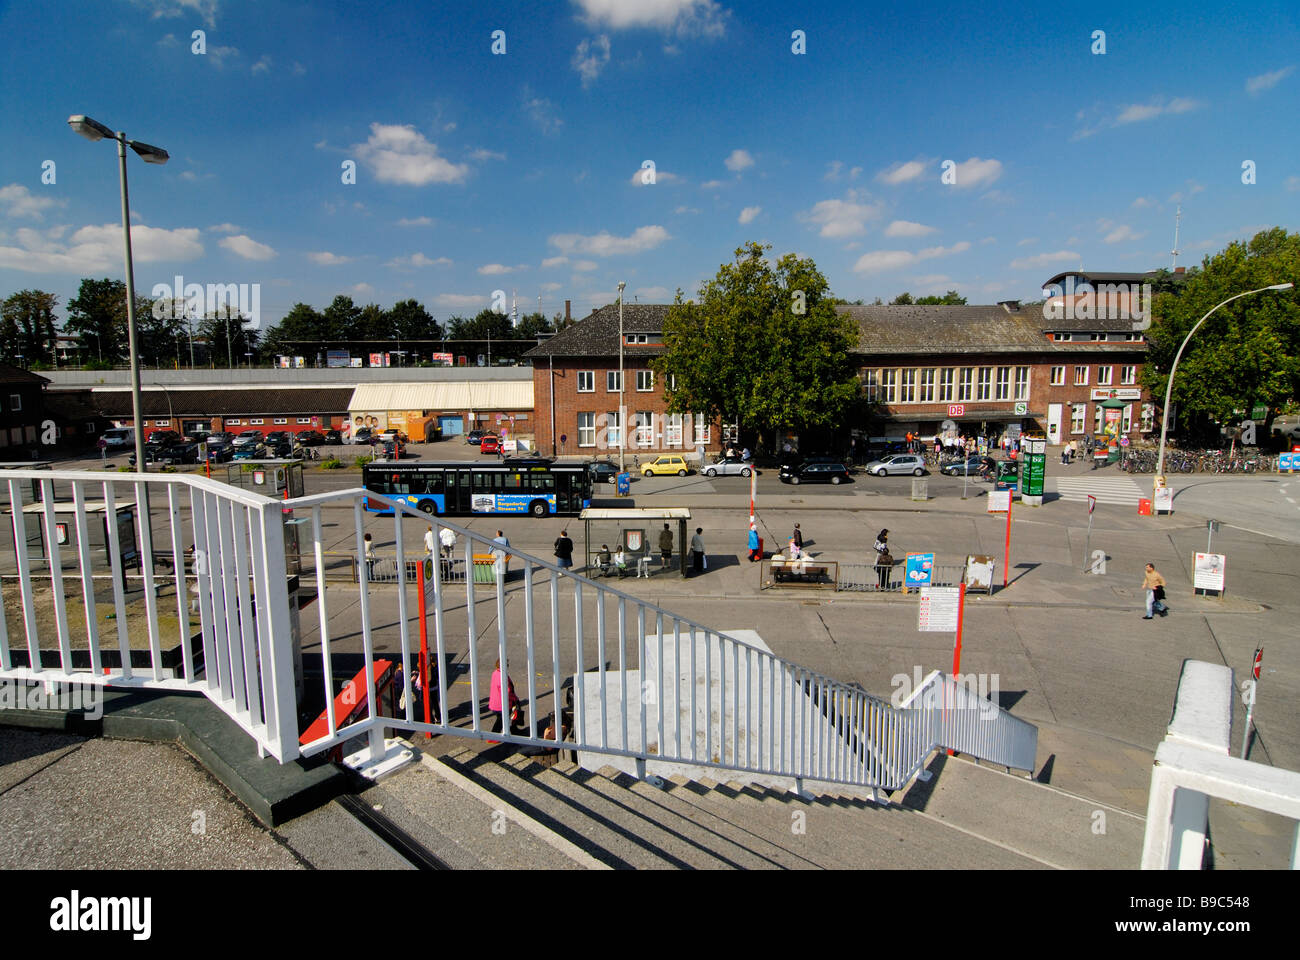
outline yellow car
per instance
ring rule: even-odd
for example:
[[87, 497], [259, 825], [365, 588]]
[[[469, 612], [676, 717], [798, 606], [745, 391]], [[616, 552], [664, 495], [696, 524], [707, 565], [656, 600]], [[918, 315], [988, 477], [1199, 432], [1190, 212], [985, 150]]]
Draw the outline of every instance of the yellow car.
[[641, 471], [643, 475], [647, 477], [657, 475], [670, 475], [685, 476], [690, 472], [690, 468], [682, 456], [678, 455], [663, 455], [648, 463], [643, 465]]

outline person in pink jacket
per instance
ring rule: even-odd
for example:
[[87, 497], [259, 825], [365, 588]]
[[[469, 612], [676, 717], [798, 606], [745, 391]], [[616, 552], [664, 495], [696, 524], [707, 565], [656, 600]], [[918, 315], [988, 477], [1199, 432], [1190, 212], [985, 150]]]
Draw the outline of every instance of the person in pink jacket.
[[[500, 660], [497, 658], [490, 681], [489, 700], [489, 710], [497, 714], [491, 732], [503, 732], [503, 710], [501, 690], [501, 679]], [[516, 694], [512, 681], [507, 676], [507, 687], [509, 695], [509, 708], [513, 719], [515, 711], [520, 702]], [[512, 721], [511, 726], [515, 726]]]

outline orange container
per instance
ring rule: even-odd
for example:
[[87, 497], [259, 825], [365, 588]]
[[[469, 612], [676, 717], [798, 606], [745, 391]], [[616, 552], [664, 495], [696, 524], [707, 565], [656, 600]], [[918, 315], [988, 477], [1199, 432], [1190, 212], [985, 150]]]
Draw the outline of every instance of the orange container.
[[1138, 515], [1143, 516], [1152, 516], [1152, 500], [1147, 498], [1140, 498], [1138, 506]]

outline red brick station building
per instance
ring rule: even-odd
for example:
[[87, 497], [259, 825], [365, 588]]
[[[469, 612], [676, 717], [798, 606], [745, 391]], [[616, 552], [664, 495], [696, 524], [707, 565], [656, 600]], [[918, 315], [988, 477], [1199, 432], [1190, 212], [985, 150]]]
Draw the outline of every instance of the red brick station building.
[[[962, 434], [997, 437], [1013, 425], [1026, 433], [1044, 434], [1054, 446], [1101, 432], [1106, 419], [1102, 401], [1121, 400], [1119, 432], [1136, 440], [1158, 428], [1153, 403], [1138, 381], [1148, 343], [1125, 310], [1046, 310], [1043, 305], [1022, 306], [1018, 300], [989, 305], [890, 305], [837, 307], [858, 322], [859, 342], [853, 353], [868, 398], [876, 401], [879, 419], [873, 427], [852, 425], [855, 437], [902, 439], [907, 432], [930, 438], [950, 419]], [[615, 302], [542, 342], [526, 354], [533, 364], [536, 439], [539, 452], [560, 455], [604, 455], [617, 450], [622, 419], [628, 421], [627, 451], [650, 453], [697, 448], [715, 453], [737, 427], [667, 413], [664, 386], [648, 362], [663, 351], [663, 323], [669, 304], [623, 304], [623, 418], [619, 416], [619, 306]], [[1077, 272], [1050, 280], [1090, 281], [1104, 275]], [[1148, 280], [1145, 274], [1105, 274], [1111, 282]], [[1122, 315], [1111, 319], [1083, 319], [1097, 312]], [[1047, 319], [1065, 313], [1069, 319]]]

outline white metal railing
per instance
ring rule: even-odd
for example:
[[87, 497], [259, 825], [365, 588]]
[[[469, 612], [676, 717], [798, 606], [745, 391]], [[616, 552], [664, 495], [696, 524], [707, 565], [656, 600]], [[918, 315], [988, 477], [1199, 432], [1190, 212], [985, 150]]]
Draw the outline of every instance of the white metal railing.
[[[0, 540], [0, 676], [6, 678], [204, 692], [256, 740], [260, 749], [284, 761], [297, 756], [296, 710], [281, 503], [196, 476], [13, 470], [0, 477], [0, 508], [10, 535]], [[39, 501], [28, 497], [31, 480], [38, 481]], [[74, 563], [65, 568], [65, 554], [72, 554]], [[139, 577], [126, 575], [132, 565]]]
[[[951, 748], [1007, 766], [1033, 769], [1037, 730], [943, 676], [933, 673], [904, 709], [645, 601], [369, 491], [352, 489], [280, 501], [194, 476], [12, 471], [4, 475], [15, 537], [0, 562], [7, 605], [19, 615], [10, 623], [0, 609], [0, 677], [203, 691], [281, 762], [366, 737], [368, 758], [377, 764], [385, 753], [384, 730], [450, 735], [712, 768], [889, 790], [904, 786], [934, 749]], [[425, 724], [411, 683], [420, 626], [411, 598], [424, 564], [394, 563], [395, 590], [374, 588], [366, 563], [356, 564], [356, 584], [339, 580], [325, 558], [342, 550], [364, 557], [363, 520], [378, 541], [390, 530], [394, 556], [407, 557], [404, 518], [456, 532], [458, 583], [446, 582], [444, 562], [428, 564], [425, 615], [432, 670], [421, 670], [437, 700], [437, 722]], [[317, 649], [299, 662], [296, 608], [291, 608], [283, 523], [295, 512], [302, 587], [315, 586]], [[484, 699], [496, 660], [504, 676], [516, 675], [528, 718], [520, 733], [491, 731]], [[321, 676], [321, 688], [307, 691], [325, 715], [324, 734], [301, 744], [294, 673]], [[383, 714], [374, 664], [379, 658], [399, 659], [406, 698], [396, 717]], [[339, 655], [359, 655], [362, 667], [355, 714], [336, 716], [335, 697], [349, 678], [335, 675]], [[57, 517], [62, 512], [74, 523], [77, 565], [65, 571]], [[474, 583], [474, 556], [496, 551], [501, 557], [490, 583]], [[366, 517], [362, 498], [391, 505], [391, 518]], [[40, 505], [25, 504], [23, 488], [33, 477], [42, 483]], [[548, 711], [563, 721], [543, 740], [541, 717]], [[118, 515], [128, 492], [148, 509]], [[102, 513], [104, 542], [97, 545], [89, 520]], [[139, 564], [139, 581], [123, 578], [130, 561]], [[157, 556], [168, 555], [170, 570], [157, 574]], [[140, 549], [129, 551], [128, 524]]]

